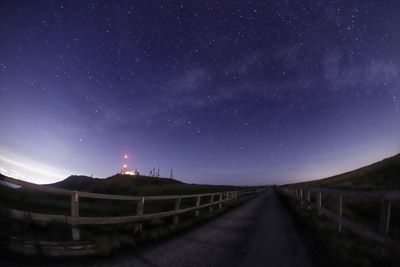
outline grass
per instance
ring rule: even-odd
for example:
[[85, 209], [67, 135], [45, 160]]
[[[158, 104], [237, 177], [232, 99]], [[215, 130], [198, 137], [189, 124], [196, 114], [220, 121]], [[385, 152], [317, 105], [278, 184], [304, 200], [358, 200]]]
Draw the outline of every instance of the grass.
[[347, 231], [343, 227], [342, 232], [338, 233], [338, 224], [326, 217], [317, 213], [316, 210], [308, 210], [306, 205], [301, 206], [296, 202], [289, 200], [286, 196], [282, 196], [283, 201], [292, 212], [295, 221], [299, 231], [302, 235], [304, 240], [306, 240], [313, 257], [316, 262], [316, 266], [321, 265], [324, 261], [326, 266], [339, 266], [349, 267], [358, 266], [366, 267], [381, 266], [399, 266], [400, 263], [393, 252], [386, 250], [382, 258], [382, 247], [377, 243], [363, 239]]
[[[145, 230], [139, 235], [132, 235], [132, 224], [126, 224], [122, 226], [127, 227], [123, 230], [112, 227], [104, 230], [100, 229], [96, 229], [102, 234], [94, 237], [94, 241], [98, 247], [98, 254], [94, 256], [61, 258], [63, 259], [45, 257], [41, 255], [35, 256], [28, 256], [22, 257], [20, 255], [0, 250], [0, 255], [12, 259], [12, 262], [16, 262], [24, 266], [40, 266], [44, 264], [51, 266], [53, 262], [56, 263], [61, 260], [67, 264], [74, 265], [93, 265], [93, 261], [98, 263], [99, 257], [107, 258], [111, 255], [123, 255], [127, 253], [131, 254], [133, 248], [150, 245], [159, 244], [165, 240], [173, 238], [191, 230], [196, 226], [200, 225], [224, 213], [246, 201], [254, 196], [248, 196], [237, 200], [239, 201], [224, 206], [222, 210], [217, 210], [212, 213], [206, 212], [206, 210], [200, 211], [200, 216], [195, 218], [188, 213], [186, 219], [180, 217], [180, 223], [177, 225], [170, 224], [168, 220], [164, 222], [165, 224], [158, 228], [160, 222], [149, 222], [149, 225], [144, 227]], [[97, 235], [93, 231], [91, 235]]]
[[118, 174], [116, 175], [102, 179], [83, 176], [71, 176], [60, 182], [48, 185], [71, 190], [75, 190], [89, 192], [109, 194], [128, 195], [134, 196], [139, 195], [145, 196], [150, 195], [167, 195], [190, 194], [208, 193], [233, 190], [237, 190], [243, 188], [238, 186], [220, 185], [187, 184], [177, 180], [169, 178], [163, 178], [144, 176], [134, 176]]
[[[222, 210], [216, 211], [210, 213], [207, 208], [200, 210], [200, 217], [194, 217], [192, 212], [179, 215], [179, 225], [172, 225], [173, 217], [152, 220], [143, 223], [143, 232], [135, 234], [135, 223], [128, 223], [115, 225], [81, 226], [81, 240], [93, 241], [97, 246], [99, 255], [108, 255], [115, 249], [127, 246], [134, 246], [140, 243], [173, 235], [177, 231], [188, 228], [198, 223], [218, 214], [231, 207], [231, 203]], [[51, 214], [70, 215], [70, 198], [67, 196], [12, 189], [0, 185], [0, 206], [40, 213]], [[1, 217], [0, 222], [4, 239], [8, 236], [16, 236], [30, 240], [63, 241], [71, 241], [71, 227], [68, 225], [48, 223], [40, 225], [24, 221], [19, 221]], [[151, 184], [145, 183], [141, 184], [134, 180], [136, 185], [134, 189], [127, 188], [121, 193], [135, 192], [136, 195], [161, 195], [192, 194], [247, 189], [249, 187], [241, 187], [185, 184], [178, 181], [161, 182], [157, 184], [157, 180], [152, 179]], [[135, 215], [137, 201], [126, 201], [80, 198], [79, 205], [80, 216], [118, 216]], [[144, 212], [149, 213], [172, 210], [175, 204], [175, 200], [164, 200], [160, 201], [145, 201]], [[116, 189], [115, 184], [116, 179], [123, 183], [126, 177], [118, 177], [108, 181], [109, 188], [102, 187], [106, 193], [114, 193]], [[194, 198], [181, 199], [181, 208], [195, 206]], [[210, 197], [202, 197], [201, 204], [210, 202]]]
[[[326, 247], [325, 255], [336, 255], [342, 261], [337, 265], [344, 266], [400, 266], [400, 262], [396, 258], [394, 253], [386, 249], [382, 259], [382, 247], [377, 243], [363, 239], [347, 231], [344, 227], [342, 232], [338, 234], [338, 225], [331, 220], [323, 216], [319, 216], [315, 210], [309, 210], [304, 206], [296, 205], [285, 197], [284, 198], [289, 208], [293, 210], [295, 220], [297, 220], [301, 232], [318, 240], [319, 244], [311, 243], [310, 242], [311, 250], [318, 249], [320, 243]], [[400, 190], [400, 154], [359, 169], [346, 173], [323, 179], [295, 184], [295, 185], [304, 189], [319, 187], [325, 187], [350, 190], [369, 190], [373, 191], [384, 190]], [[367, 199], [348, 197], [343, 197], [343, 216], [348, 219], [369, 229], [376, 232], [380, 231], [381, 200], [377, 199]], [[388, 237], [395, 239], [400, 240], [400, 201], [391, 201], [391, 212], [390, 227]], [[339, 209], [339, 196], [329, 193], [322, 193], [322, 206], [334, 212], [338, 213]], [[310, 201], [316, 205], [316, 196], [314, 195]]]
[[383, 160], [365, 167], [361, 168], [345, 173], [322, 179], [300, 183], [296, 184], [304, 188], [315, 187], [326, 187], [342, 189], [361, 190], [391, 190], [400, 189], [400, 153], [394, 156]]
[[[86, 238], [92, 239], [99, 247], [101, 255], [108, 255], [118, 248], [137, 247], [137, 246], [162, 240], [176, 236], [183, 232], [191, 229], [196, 225], [204, 223], [221, 214], [235, 207], [246, 200], [244, 198], [239, 201], [231, 204], [225, 205], [223, 209], [219, 210], [214, 209], [212, 213], [206, 208], [200, 210], [200, 214], [197, 218], [193, 216], [194, 212], [183, 214], [179, 216], [179, 224], [175, 225], [172, 224], [172, 218], [155, 219], [144, 223], [143, 226], [144, 231], [137, 235], [133, 236], [134, 226], [133, 224], [127, 224], [109, 227], [104, 226], [94, 228], [86, 233], [90, 235]], [[97, 235], [97, 233], [101, 233], [101, 235]]]

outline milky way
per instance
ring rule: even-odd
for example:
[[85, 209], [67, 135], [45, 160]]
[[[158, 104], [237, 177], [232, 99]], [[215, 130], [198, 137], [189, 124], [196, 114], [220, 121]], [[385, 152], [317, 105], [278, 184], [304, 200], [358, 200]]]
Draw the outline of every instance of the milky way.
[[400, 152], [400, 2], [396, 1], [197, 1], [4, 1], [0, 5], [0, 172], [40, 183], [60, 180], [71, 174], [81, 174], [105, 177], [114, 174], [122, 167], [124, 153], [129, 154], [129, 167], [147, 175], [153, 167], [160, 168], [162, 176], [168, 176], [172, 166], [176, 177], [188, 182], [227, 184], [268, 184], [319, 178], [362, 166]]

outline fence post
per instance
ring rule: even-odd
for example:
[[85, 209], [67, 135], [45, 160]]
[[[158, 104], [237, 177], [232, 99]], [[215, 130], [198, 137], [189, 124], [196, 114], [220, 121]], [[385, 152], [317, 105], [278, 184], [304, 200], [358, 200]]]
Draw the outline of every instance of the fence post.
[[[181, 197], [178, 197], [175, 201], [175, 211], [179, 210], [180, 208]], [[179, 215], [175, 215], [173, 218], [173, 224], [178, 224], [179, 220]]]
[[311, 193], [308, 189], [307, 194], [307, 198], [308, 206], [307, 207], [309, 211], [311, 208]]
[[199, 215], [199, 211], [198, 207], [200, 206], [200, 202], [201, 198], [202, 197], [198, 196], [196, 198], [196, 204], [195, 204], [197, 208], [195, 212], [195, 216], [198, 217]]
[[[391, 211], [391, 204], [389, 200], [385, 200], [384, 197], [382, 200], [380, 213], [379, 232], [385, 236], [387, 236], [389, 232], [390, 223]], [[385, 246], [382, 246], [380, 250], [380, 257], [383, 258], [386, 250]]]
[[[144, 207], [144, 201], [145, 201], [144, 197], [141, 197], [138, 201], [137, 206], [136, 215], [141, 216], [139, 215], [143, 215]], [[142, 230], [142, 223], [140, 222], [135, 224], [135, 232], [141, 232]]]
[[[78, 193], [77, 191], [73, 191], [71, 195], [71, 217], [79, 217], [79, 198]], [[72, 224], [72, 238], [75, 242], [76, 241], [80, 240], [80, 231], [77, 225]]]
[[[343, 209], [343, 204], [342, 195], [340, 195], [339, 198], [339, 216], [342, 217]], [[338, 232], [341, 232], [342, 230], [342, 224], [339, 224], [338, 228]]]
[[317, 197], [317, 204], [318, 214], [321, 215], [322, 201], [322, 193], [320, 192], [318, 192]]
[[221, 209], [222, 209], [222, 198], [223, 194], [221, 192], [219, 195], [219, 203], [218, 208]]
[[380, 223], [380, 232], [384, 235], [386, 236], [388, 234], [390, 225], [391, 209], [391, 204], [389, 200], [387, 200], [383, 199], [382, 202], [381, 208]]
[[238, 191], [235, 191], [234, 194], [235, 203], [238, 203]]
[[[210, 204], [212, 204], [214, 201], [214, 194], [211, 194], [210, 199]], [[211, 205], [209, 207], [209, 211], [212, 212], [213, 210], [213, 206]]]
[[385, 236], [387, 236], [389, 232], [390, 223], [391, 213], [391, 205], [390, 200], [387, 200], [387, 213], [385, 227]]
[[303, 190], [304, 189], [300, 188], [300, 204], [303, 205]]

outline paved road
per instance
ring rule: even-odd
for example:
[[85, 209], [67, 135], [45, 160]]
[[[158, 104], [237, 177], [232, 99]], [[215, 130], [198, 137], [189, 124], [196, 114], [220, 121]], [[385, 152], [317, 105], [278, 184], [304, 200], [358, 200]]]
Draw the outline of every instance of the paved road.
[[[187, 233], [156, 245], [134, 250], [130, 252], [119, 253], [113, 257], [96, 260], [96, 262], [83, 262], [77, 265], [92, 266], [223, 266], [311, 266], [305, 245], [300, 238], [286, 209], [278, 197], [276, 192], [271, 190], [250, 201]], [[60, 265], [71, 266], [71, 263], [65, 264]]]

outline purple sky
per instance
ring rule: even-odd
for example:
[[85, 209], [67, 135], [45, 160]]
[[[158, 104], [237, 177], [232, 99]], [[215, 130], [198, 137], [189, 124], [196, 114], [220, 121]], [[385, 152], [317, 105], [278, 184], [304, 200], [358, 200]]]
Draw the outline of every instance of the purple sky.
[[153, 167], [160, 168], [162, 176], [169, 176], [171, 166], [177, 178], [187, 182], [221, 184], [270, 184], [320, 178], [357, 168], [400, 152], [400, 3], [396, 1], [242, 1], [162, 1], [3, 1], [0, 6], [0, 173], [39, 183], [59, 181], [73, 173], [106, 177], [116, 173], [122, 166], [124, 153], [130, 154], [129, 167], [147, 175]]

